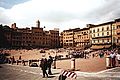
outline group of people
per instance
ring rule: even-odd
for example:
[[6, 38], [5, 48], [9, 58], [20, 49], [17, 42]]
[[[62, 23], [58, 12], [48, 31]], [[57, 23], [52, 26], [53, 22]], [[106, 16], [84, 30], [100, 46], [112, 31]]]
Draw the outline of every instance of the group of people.
[[0, 52], [0, 64], [5, 62], [6, 61], [6, 57], [5, 54]]
[[109, 68], [113, 67], [120, 66], [120, 53], [119, 49], [115, 49], [113, 50], [104, 52], [106, 53], [106, 66]]
[[15, 59], [13, 55], [12, 58], [11, 56], [8, 60], [8, 63], [11, 64], [15, 63]]
[[[52, 62], [53, 64], [53, 60], [52, 56], [48, 56], [50, 57], [48, 59], [44, 58], [41, 59], [40, 66], [43, 73], [43, 79], [46, 75], [47, 78], [49, 73], [49, 75], [52, 75], [51, 68]], [[47, 72], [48, 69], [48, 74]]]

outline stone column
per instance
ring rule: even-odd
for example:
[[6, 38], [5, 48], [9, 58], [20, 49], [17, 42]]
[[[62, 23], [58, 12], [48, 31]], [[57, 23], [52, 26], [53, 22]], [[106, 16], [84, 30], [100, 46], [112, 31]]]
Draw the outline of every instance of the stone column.
[[72, 58], [71, 61], [71, 69], [74, 70], [75, 70], [75, 58]]
[[110, 64], [111, 64], [110, 60], [110, 56], [107, 55], [106, 58], [106, 67], [107, 69], [110, 68]]
[[54, 59], [54, 67], [52, 68], [56, 69], [56, 59]]

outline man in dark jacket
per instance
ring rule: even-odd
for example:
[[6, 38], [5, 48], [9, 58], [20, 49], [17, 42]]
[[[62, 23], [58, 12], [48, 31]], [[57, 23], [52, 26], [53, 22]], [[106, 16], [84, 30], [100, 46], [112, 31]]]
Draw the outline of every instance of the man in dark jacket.
[[41, 61], [40, 66], [43, 72], [43, 79], [45, 76], [45, 74], [48, 78], [48, 75], [46, 71], [47, 69], [47, 59], [46, 58], [42, 58]]
[[48, 66], [48, 74], [51, 75], [52, 75], [51, 68], [51, 66], [53, 62], [53, 60], [51, 56], [49, 56], [49, 58], [47, 62]]

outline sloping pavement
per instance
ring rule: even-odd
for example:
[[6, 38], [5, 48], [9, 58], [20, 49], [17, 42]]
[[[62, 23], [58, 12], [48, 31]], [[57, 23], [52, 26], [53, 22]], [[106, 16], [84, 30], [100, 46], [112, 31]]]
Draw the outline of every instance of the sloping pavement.
[[105, 70], [99, 72], [95, 72], [91, 73], [93, 72], [90, 73], [86, 72], [82, 72], [76, 71], [78, 78], [77, 76], [77, 80], [120, 80], [120, 67], [115, 67], [117, 68], [113, 68]]
[[[58, 76], [60, 75], [61, 71], [61, 69], [52, 69], [53, 75], [50, 75], [49, 78], [42, 78], [42, 73], [40, 68], [38, 67], [31, 67], [19, 65], [3, 64], [1, 65], [0, 66], [0, 80], [58, 80]], [[85, 72], [75, 71], [77, 74], [77, 79], [75, 80], [120, 80], [120, 67], [116, 67], [116, 68], [109, 69], [98, 72], [95, 72], [91, 73]], [[70, 80], [70, 78], [65, 79], [68, 80]]]
[[53, 75], [50, 75], [49, 78], [42, 78], [42, 73], [40, 68], [38, 67], [32, 67], [17, 65], [5, 64], [1, 64], [0, 67], [0, 80], [58, 80], [58, 77], [61, 70], [59, 69], [52, 69], [53, 73]]

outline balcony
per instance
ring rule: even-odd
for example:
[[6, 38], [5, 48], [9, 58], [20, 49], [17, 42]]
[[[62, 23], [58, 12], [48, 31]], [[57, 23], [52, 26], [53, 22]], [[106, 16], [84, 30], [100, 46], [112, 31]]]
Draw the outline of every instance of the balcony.
[[94, 49], [101, 49], [110, 48], [111, 45], [103, 45], [105, 46], [102, 45], [98, 46], [94, 45], [93, 47], [93, 44], [91, 48]]

